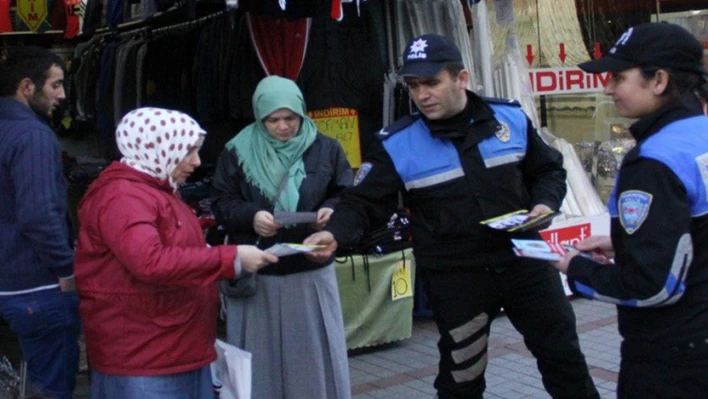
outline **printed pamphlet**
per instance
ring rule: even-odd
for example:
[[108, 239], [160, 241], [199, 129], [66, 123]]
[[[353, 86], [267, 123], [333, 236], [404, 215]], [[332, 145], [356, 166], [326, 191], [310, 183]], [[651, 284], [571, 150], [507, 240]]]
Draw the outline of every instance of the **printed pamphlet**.
[[278, 257], [287, 256], [295, 254], [300, 253], [315, 251], [322, 249], [326, 247], [325, 245], [308, 245], [293, 243], [278, 243], [264, 250], [266, 252], [274, 255]]
[[551, 222], [553, 218], [561, 214], [560, 212], [555, 212], [551, 211], [535, 217], [528, 217], [529, 211], [524, 209], [503, 215], [480, 222], [480, 223], [493, 229], [508, 232], [527, 231]]

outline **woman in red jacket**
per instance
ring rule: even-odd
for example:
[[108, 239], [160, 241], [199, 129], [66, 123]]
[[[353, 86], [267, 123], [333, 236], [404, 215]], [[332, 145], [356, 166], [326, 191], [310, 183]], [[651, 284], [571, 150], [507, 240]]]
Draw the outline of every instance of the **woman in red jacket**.
[[216, 359], [214, 345], [218, 307], [216, 279], [232, 279], [242, 271], [253, 272], [278, 259], [252, 246], [231, 246], [207, 247], [198, 221], [192, 210], [176, 194], [177, 189], [200, 164], [198, 152], [206, 133], [192, 118], [179, 112], [154, 108], [141, 108], [126, 115], [117, 127], [116, 139], [123, 158], [107, 167], [90, 187], [79, 208], [80, 229], [75, 261], [75, 273], [89, 361], [92, 369], [90, 394], [94, 398], [213, 398], [209, 364]]

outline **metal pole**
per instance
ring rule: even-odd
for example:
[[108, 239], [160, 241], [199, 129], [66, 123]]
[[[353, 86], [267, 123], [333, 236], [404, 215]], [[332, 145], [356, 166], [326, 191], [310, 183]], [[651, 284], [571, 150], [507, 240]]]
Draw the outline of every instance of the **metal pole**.
[[[545, 62], [541, 45], [540, 15], [538, 3], [538, 0], [534, 1], [536, 6], [537, 20], [538, 49], [539, 66], [544, 66]], [[547, 127], [547, 100], [545, 95], [541, 95], [539, 98], [540, 112], [540, 127]]]
[[483, 86], [482, 91], [485, 96], [494, 96], [492, 61], [492, 56], [490, 32], [486, 5], [486, 1], [480, 1], [474, 5], [474, 23], [476, 43], [479, 49], [480, 59], [480, 68], [482, 75]]
[[537, 26], [537, 30], [538, 48], [539, 66], [543, 66], [543, 53], [541, 45], [541, 40], [540, 19], [540, 15], [539, 11], [538, 0], [536, 0], [535, 3], [537, 16], [536, 18]]
[[397, 51], [394, 47], [394, 40], [392, 24], [393, 17], [392, 19], [393, 8], [388, 0], [383, 2], [384, 10], [386, 32], [386, 36], [388, 52], [389, 71], [396, 71], [396, 65], [395, 58], [397, 54]]

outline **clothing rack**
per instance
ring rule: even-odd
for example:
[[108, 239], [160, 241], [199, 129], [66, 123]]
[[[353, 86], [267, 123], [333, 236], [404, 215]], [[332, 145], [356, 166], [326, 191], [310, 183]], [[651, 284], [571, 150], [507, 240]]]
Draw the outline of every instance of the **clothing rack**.
[[158, 12], [151, 18], [147, 20], [138, 20], [125, 23], [120, 25], [116, 28], [112, 29], [106, 28], [102, 28], [96, 31], [93, 36], [98, 37], [104, 36], [123, 37], [130, 36], [143, 33], [149, 35], [159, 33], [166, 34], [173, 33], [186, 32], [201, 26], [207, 21], [226, 14], [227, 10], [222, 10], [194, 19], [171, 24], [170, 25], [154, 27], [153, 24], [156, 24], [155, 18], [162, 15], [166, 15], [177, 9], [172, 8], [164, 12]]
[[160, 27], [155, 28], [147, 27], [148, 32], [154, 34], [163, 33], [161, 34], [169, 33], [173, 33], [186, 32], [199, 27], [203, 25], [207, 21], [214, 19], [226, 14], [226, 10], [222, 10], [196, 19], [178, 23], [171, 25]]

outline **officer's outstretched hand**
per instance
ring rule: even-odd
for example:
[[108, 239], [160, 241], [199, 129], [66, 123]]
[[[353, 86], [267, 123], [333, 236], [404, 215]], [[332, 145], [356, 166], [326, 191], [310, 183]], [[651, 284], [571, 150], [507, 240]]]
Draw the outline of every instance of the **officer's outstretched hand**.
[[[536, 204], [528, 214], [529, 219], [546, 214], [554, 212], [551, 208], [546, 205], [542, 204]], [[547, 228], [551, 225], [552, 221], [550, 220], [547, 222], [539, 225], [534, 228], [534, 230], [542, 230]]]
[[552, 212], [551, 208], [544, 204], [538, 204], [533, 207], [531, 211], [529, 212], [528, 217], [531, 218], [547, 213]]
[[574, 249], [565, 254], [558, 262], [550, 262], [554, 267], [561, 272], [567, 274], [567, 270], [572, 259], [578, 255], [582, 255], [591, 259], [596, 262], [603, 264], [609, 264], [613, 263], [612, 259], [614, 255], [613, 245], [609, 236], [591, 236], [575, 244]]
[[612, 242], [610, 236], [591, 236], [575, 244], [576, 248], [582, 251], [594, 252], [603, 255], [608, 258], [613, 258], [615, 254]]
[[333, 235], [328, 231], [321, 231], [311, 235], [304, 240], [302, 244], [309, 245], [326, 245], [326, 247], [320, 250], [305, 253], [305, 256], [310, 260], [314, 262], [322, 263], [328, 260], [336, 250], [339, 245]]
[[573, 258], [580, 253], [577, 251], [573, 250], [567, 252], [559, 261], [555, 262], [548, 262], [560, 272], [566, 275], [570, 262]]

